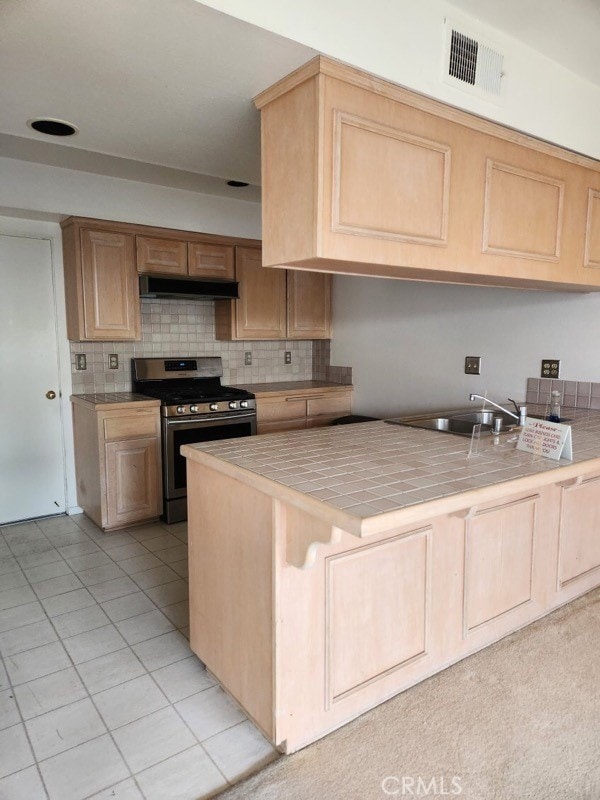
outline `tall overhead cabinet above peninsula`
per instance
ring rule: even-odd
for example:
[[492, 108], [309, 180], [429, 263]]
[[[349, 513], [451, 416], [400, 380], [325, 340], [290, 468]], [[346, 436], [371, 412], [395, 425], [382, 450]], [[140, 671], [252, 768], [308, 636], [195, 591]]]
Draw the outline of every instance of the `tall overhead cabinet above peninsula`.
[[579, 291], [600, 290], [600, 163], [440, 103], [326, 58], [318, 57], [255, 98], [262, 118], [263, 263], [268, 266], [435, 281]]

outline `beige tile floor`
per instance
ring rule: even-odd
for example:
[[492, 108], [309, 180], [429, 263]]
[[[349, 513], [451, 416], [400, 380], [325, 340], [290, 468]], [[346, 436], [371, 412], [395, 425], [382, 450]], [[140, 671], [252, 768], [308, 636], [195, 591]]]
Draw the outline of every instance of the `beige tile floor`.
[[1, 800], [196, 800], [216, 794], [276, 757], [276, 752], [204, 668], [189, 647], [186, 523], [169, 526], [157, 523], [106, 536], [84, 516], [52, 517], [0, 528], [0, 794]]

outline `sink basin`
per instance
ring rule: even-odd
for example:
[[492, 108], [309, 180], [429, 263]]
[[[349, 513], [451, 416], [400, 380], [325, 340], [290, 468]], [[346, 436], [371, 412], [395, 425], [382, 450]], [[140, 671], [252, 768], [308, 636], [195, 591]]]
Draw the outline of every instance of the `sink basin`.
[[502, 427], [500, 432], [505, 432], [513, 429], [517, 423], [515, 419], [507, 414], [490, 410], [478, 411], [458, 411], [442, 415], [423, 417], [390, 419], [385, 421], [391, 424], [395, 424], [432, 430], [470, 437], [476, 425], [481, 424], [481, 435], [490, 435], [492, 431], [493, 419], [498, 416], [502, 418]]

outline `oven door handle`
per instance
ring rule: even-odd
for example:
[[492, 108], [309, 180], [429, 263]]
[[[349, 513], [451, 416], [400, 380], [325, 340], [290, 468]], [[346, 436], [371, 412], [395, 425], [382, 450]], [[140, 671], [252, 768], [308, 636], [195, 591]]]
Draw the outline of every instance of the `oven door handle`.
[[196, 425], [200, 423], [213, 421], [226, 424], [231, 421], [256, 418], [256, 415], [254, 411], [235, 414], [228, 414], [221, 416], [214, 414], [210, 416], [200, 415], [194, 417], [178, 418], [165, 418], [164, 421], [167, 427], [174, 427], [182, 425]]

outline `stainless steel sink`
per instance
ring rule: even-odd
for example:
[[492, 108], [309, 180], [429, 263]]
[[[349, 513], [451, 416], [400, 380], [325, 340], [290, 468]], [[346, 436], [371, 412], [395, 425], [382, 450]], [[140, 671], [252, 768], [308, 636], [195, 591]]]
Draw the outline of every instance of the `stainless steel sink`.
[[481, 424], [481, 435], [491, 435], [494, 417], [500, 417], [502, 421], [501, 433], [512, 430], [518, 422], [510, 415], [488, 410], [483, 411], [456, 411], [441, 415], [391, 419], [385, 421], [390, 424], [394, 424], [433, 430], [465, 436], [472, 436], [473, 430], [477, 424]]

